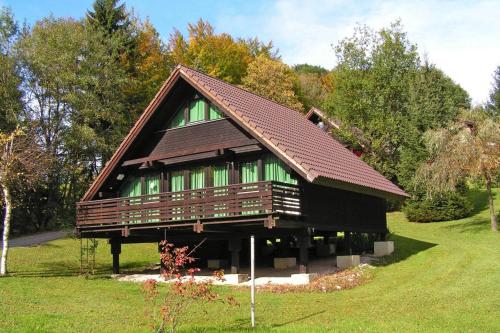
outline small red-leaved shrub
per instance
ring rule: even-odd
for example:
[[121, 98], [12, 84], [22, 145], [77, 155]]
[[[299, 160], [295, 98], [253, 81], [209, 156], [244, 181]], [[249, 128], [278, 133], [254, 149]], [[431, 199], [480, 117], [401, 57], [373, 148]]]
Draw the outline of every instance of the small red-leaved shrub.
[[[201, 281], [195, 281], [195, 273], [200, 272], [199, 268], [188, 267], [197, 260], [191, 256], [193, 251], [189, 252], [188, 247], [175, 248], [173, 244], [163, 240], [159, 245], [162, 247], [161, 258], [163, 269], [162, 275], [165, 280], [171, 280], [165, 286], [165, 293], [160, 292], [160, 286], [156, 280], [148, 280], [144, 282], [142, 289], [146, 303], [146, 310], [145, 315], [152, 329], [156, 332], [175, 332], [178, 327], [187, 314], [187, 311], [194, 302], [201, 302], [208, 303], [218, 301], [231, 305], [237, 305], [236, 300], [230, 296], [224, 299], [219, 296], [215, 291], [211, 280]], [[223, 271], [214, 271], [213, 276], [216, 280], [223, 281]]]

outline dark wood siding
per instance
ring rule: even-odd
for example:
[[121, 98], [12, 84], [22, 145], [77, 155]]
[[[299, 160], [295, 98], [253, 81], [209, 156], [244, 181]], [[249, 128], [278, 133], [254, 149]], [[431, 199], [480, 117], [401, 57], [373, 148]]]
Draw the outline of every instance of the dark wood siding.
[[204, 146], [209, 146], [231, 142], [240, 142], [244, 144], [251, 144], [255, 141], [249, 136], [244, 133], [227, 119], [212, 121], [169, 130], [155, 134], [155, 138], [152, 140], [156, 142], [150, 154], [155, 155], [172, 152], [188, 148], [193, 149]]
[[303, 183], [303, 209], [307, 219], [307, 222], [316, 225], [324, 225], [331, 229], [339, 231], [382, 232], [387, 231], [386, 214], [386, 204], [385, 199], [376, 197], [332, 188], [308, 183]]

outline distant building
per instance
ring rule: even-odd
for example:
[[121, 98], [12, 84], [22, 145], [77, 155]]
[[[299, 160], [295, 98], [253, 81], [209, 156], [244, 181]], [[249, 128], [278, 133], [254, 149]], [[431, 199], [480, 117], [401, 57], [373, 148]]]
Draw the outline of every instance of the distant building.
[[[321, 129], [326, 132], [330, 134], [338, 141], [357, 156], [360, 157], [363, 155], [363, 151], [364, 143], [354, 143], [345, 141], [340, 134], [343, 129], [341, 127], [342, 124], [340, 120], [332, 117], [327, 116], [324, 112], [314, 107], [312, 107], [306, 115], [306, 118], [315, 124]], [[362, 135], [362, 131], [358, 128], [352, 127], [352, 131], [355, 136], [359, 138], [359, 141], [363, 141]]]

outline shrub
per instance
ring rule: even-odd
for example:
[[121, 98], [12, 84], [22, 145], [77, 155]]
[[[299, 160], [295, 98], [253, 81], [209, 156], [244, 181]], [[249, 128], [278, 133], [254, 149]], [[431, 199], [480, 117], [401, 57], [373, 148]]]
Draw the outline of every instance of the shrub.
[[427, 197], [421, 200], [411, 200], [407, 202], [403, 208], [403, 210], [408, 220], [415, 222], [432, 222], [454, 220], [470, 216], [473, 210], [473, 205], [465, 196], [457, 192], [448, 192], [436, 195], [431, 198]]

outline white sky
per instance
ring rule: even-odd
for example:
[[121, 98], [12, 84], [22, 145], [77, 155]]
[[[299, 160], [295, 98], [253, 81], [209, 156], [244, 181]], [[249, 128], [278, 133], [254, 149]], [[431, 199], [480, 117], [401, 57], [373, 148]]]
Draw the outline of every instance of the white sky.
[[284, 0], [269, 3], [262, 6], [259, 14], [219, 15], [215, 23], [218, 32], [227, 31], [248, 37], [256, 35], [264, 40], [272, 40], [279, 49], [283, 59], [287, 64], [306, 63], [321, 65], [329, 69], [333, 67], [336, 61], [332, 46], [344, 37], [352, 35], [354, 26], [359, 23], [378, 29], [385, 27], [397, 19], [401, 20], [411, 42], [417, 44], [421, 56], [426, 55], [431, 62], [435, 64], [468, 91], [475, 103], [485, 102], [488, 98], [491, 87], [493, 72], [500, 63], [500, 1], [352, 1], [336, 0], [330, 1]]

